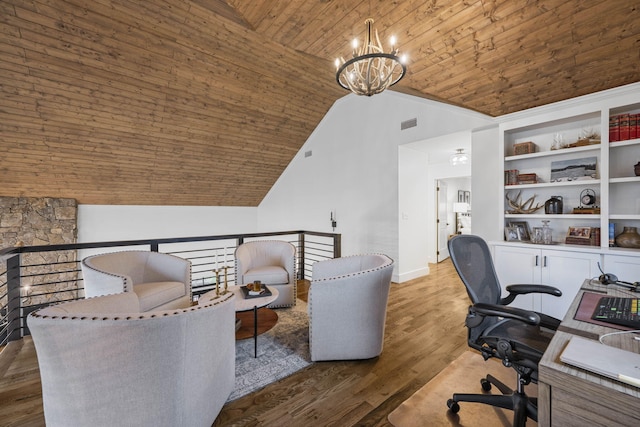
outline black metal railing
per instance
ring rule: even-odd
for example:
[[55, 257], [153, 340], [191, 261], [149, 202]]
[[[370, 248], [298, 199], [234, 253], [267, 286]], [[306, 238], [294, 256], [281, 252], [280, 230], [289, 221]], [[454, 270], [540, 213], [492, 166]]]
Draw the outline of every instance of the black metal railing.
[[235, 284], [235, 249], [245, 241], [274, 239], [288, 241], [296, 247], [297, 279], [310, 279], [312, 263], [341, 256], [341, 234], [304, 231], [274, 232], [137, 240], [85, 243], [61, 244], [41, 246], [27, 246], [0, 250], [0, 341], [0, 347], [29, 334], [25, 319], [32, 311], [50, 304], [84, 298], [84, 289], [80, 263], [81, 259], [90, 254], [132, 249], [140, 249], [172, 254], [190, 260], [192, 264], [191, 286], [194, 299], [215, 287], [215, 270], [231, 284]]

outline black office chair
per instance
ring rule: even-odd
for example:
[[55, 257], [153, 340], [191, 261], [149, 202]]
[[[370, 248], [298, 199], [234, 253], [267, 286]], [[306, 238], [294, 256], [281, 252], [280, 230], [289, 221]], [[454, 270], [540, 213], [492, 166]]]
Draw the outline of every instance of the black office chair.
[[468, 345], [481, 352], [485, 360], [494, 357], [501, 359], [504, 366], [515, 368], [518, 378], [518, 383], [515, 391], [491, 375], [480, 380], [483, 391], [489, 391], [492, 385], [496, 386], [503, 395], [481, 394], [455, 394], [447, 402], [450, 412], [457, 413], [460, 409], [459, 402], [476, 402], [514, 411], [513, 426], [525, 426], [527, 417], [537, 421], [537, 399], [527, 397], [523, 387], [531, 382], [537, 383], [538, 373], [538, 363], [560, 323], [558, 319], [539, 313], [507, 306], [518, 295], [532, 293], [544, 293], [561, 297], [561, 291], [554, 287], [542, 285], [510, 285], [506, 287], [510, 295], [501, 299], [501, 287], [497, 278], [488, 246], [482, 238], [472, 235], [458, 235], [449, 240], [448, 247], [452, 261], [462, 281], [473, 304], [469, 308], [465, 323], [468, 329]]

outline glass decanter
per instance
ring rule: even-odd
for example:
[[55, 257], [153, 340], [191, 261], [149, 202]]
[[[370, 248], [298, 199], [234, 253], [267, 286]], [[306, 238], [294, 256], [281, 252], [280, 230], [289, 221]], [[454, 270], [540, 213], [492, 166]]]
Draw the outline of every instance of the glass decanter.
[[542, 235], [542, 243], [548, 245], [553, 243], [552, 238], [552, 230], [549, 225], [550, 220], [543, 220]]

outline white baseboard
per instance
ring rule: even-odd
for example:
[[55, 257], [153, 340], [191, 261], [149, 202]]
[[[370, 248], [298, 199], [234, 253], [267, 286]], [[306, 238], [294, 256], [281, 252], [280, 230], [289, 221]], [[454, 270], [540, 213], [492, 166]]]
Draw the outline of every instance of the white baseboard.
[[424, 267], [419, 269], [408, 272], [405, 272], [401, 274], [394, 274], [391, 280], [395, 283], [402, 283], [410, 280], [428, 275], [430, 271], [428, 267]]

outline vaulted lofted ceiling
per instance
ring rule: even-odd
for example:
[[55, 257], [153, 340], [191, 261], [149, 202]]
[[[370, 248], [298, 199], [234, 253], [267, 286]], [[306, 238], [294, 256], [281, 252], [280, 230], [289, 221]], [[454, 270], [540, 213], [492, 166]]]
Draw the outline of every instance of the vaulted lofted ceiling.
[[126, 0], [1, 0], [0, 5], [0, 141], [3, 157], [0, 167], [0, 195], [69, 197], [88, 204], [257, 206], [336, 99], [348, 93], [336, 85], [333, 59], [348, 54], [350, 39], [363, 36], [365, 18], [372, 17], [384, 43], [392, 33], [409, 58], [407, 75], [393, 90], [453, 104], [495, 116], [640, 81], [640, 12], [637, 2], [617, 0], [482, 1], [332, 0], [251, 1], [241, 0], [151, 0], [139, 3]]

